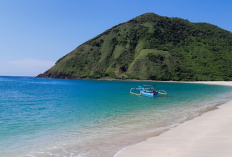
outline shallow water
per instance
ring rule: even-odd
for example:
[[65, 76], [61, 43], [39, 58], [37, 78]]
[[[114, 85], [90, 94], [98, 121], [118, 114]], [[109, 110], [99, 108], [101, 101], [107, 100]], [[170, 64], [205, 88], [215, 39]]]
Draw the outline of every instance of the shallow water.
[[[212, 106], [219, 105], [231, 100], [232, 88], [227, 86], [207, 85], [200, 84], [149, 82], [111, 81], [75, 80], [45, 79], [41, 79], [29, 77], [0, 77], [0, 156], [10, 157], [13, 156], [105, 156], [112, 156], [126, 146], [140, 142], [147, 138], [155, 135], [168, 128], [175, 126], [189, 118], [199, 115], [199, 111]], [[170, 95], [156, 98], [146, 97], [141, 97], [129, 94], [130, 88], [145, 84], [159, 84], [158, 88], [166, 90]]]

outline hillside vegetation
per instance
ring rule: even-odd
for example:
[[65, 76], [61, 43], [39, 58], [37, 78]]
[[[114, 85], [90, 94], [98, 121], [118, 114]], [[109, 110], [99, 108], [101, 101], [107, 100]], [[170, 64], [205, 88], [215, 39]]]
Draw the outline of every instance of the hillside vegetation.
[[204, 23], [192, 23], [187, 20], [176, 18], [172, 18], [160, 16], [153, 13], [146, 13], [135, 18], [125, 23], [122, 23], [107, 30], [101, 34], [79, 46], [74, 50], [58, 60], [54, 66], [43, 74], [41, 74], [37, 77], [62, 78], [93, 78], [91, 79], [106, 78], [137, 79], [162, 80], [173, 80], [177, 81], [182, 80], [232, 80], [232, 33], [210, 24]]

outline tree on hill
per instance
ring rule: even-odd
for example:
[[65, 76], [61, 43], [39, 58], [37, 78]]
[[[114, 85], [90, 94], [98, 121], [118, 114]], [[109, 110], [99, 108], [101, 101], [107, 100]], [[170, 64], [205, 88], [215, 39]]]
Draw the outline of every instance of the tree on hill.
[[153, 13], [146, 13], [128, 21], [120, 24], [109, 29], [92, 39], [79, 46], [74, 50], [58, 60], [54, 66], [43, 74], [41, 74], [37, 77], [66, 78], [90, 78], [94, 79], [101, 78], [145, 79], [162, 80], [232, 80], [232, 33], [210, 24], [204, 23], [192, 23], [187, 20], [176, 18], [163, 17]]

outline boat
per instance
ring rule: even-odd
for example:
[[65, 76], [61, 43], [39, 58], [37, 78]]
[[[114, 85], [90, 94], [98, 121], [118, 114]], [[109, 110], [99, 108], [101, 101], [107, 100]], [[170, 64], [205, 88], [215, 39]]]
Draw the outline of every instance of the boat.
[[[137, 88], [131, 88], [130, 93], [136, 95], [141, 96], [156, 97], [159, 95], [168, 95], [168, 93], [164, 90], [157, 90], [156, 92], [155, 87], [159, 85], [145, 85], [143, 86], [144, 87], [140, 86]], [[139, 94], [131, 91], [133, 91], [134, 90], [139, 90], [140, 92]]]

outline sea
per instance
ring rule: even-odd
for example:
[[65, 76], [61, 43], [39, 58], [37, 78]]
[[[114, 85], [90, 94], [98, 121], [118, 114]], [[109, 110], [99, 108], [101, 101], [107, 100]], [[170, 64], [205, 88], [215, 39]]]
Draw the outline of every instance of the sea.
[[[217, 106], [232, 100], [232, 87], [226, 86], [200, 84], [169, 82], [124, 81], [90, 80], [45, 79], [41, 78], [26, 77], [0, 76], [0, 157], [67, 157], [113, 157], [119, 152], [129, 146], [140, 142], [157, 135], [188, 120], [217, 108]], [[165, 90], [169, 96], [151, 97], [139, 96], [130, 94], [130, 89], [143, 85], [157, 85], [158, 90]]]

